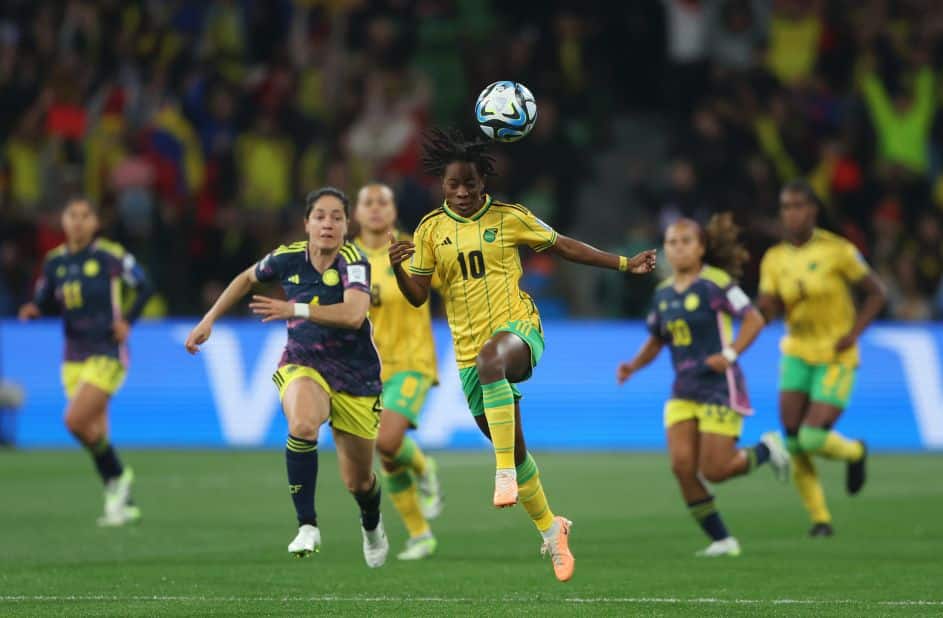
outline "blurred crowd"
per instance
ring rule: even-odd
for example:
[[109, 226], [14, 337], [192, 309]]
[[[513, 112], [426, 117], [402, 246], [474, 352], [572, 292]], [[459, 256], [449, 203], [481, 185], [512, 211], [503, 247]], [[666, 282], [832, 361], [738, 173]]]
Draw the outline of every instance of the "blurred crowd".
[[[146, 267], [160, 291], [146, 311], [151, 316], [201, 313], [232, 276], [279, 243], [301, 235], [301, 196], [327, 183], [354, 193], [365, 181], [386, 181], [396, 193], [402, 227], [409, 229], [441, 199], [435, 181], [420, 173], [421, 132], [430, 126], [459, 126], [474, 136], [472, 104], [482, 86], [499, 79], [522, 80], [538, 96], [539, 118], [534, 133], [514, 146], [496, 146], [499, 174], [488, 186], [498, 197], [522, 202], [565, 234], [594, 211], [582, 196], [587, 185], [600, 181], [594, 158], [618, 147], [620, 119], [655, 118], [667, 147], [629, 167], [634, 243], [656, 245], [664, 225], [681, 213], [704, 221], [717, 210], [734, 210], [755, 257], [744, 283], [755, 289], [758, 258], [775, 239], [778, 186], [794, 177], [809, 177], [824, 201], [823, 223], [854, 241], [892, 289], [889, 317], [918, 321], [943, 314], [943, 224], [943, 128], [939, 76], [943, 61], [943, 14], [932, 0], [674, 0], [505, 3], [474, 0], [62, 0], [5, 0], [0, 9], [0, 315], [9, 315], [27, 298], [44, 253], [62, 240], [58, 214], [66, 195], [82, 193], [101, 205], [104, 233], [128, 247]], [[526, 283], [552, 301], [556, 265], [529, 255]], [[648, 300], [618, 305], [619, 313], [637, 314]], [[615, 248], [605, 235], [581, 238]], [[604, 290], [595, 304], [610, 302]]]
[[[746, 228], [754, 256], [775, 240], [778, 186], [798, 176], [809, 179], [823, 202], [822, 224], [854, 242], [890, 288], [887, 316], [904, 320], [923, 320], [943, 314], [943, 229], [940, 224], [943, 213], [943, 132], [940, 71], [943, 66], [943, 13], [935, 0], [862, 1], [786, 0], [730, 0], [724, 1], [662, 0], [666, 18], [666, 74], [671, 77], [664, 99], [675, 129], [666, 181], [658, 188], [639, 183], [652, 213], [664, 222], [679, 212], [702, 219], [718, 208], [731, 209]], [[758, 263], [756, 259], [745, 283], [755, 286]]]

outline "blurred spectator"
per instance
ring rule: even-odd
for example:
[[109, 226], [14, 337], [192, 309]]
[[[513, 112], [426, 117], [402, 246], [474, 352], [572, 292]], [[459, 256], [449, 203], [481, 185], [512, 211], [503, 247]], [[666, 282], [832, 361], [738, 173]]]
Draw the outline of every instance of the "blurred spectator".
[[[642, 3], [557, 0], [537, 5], [442, 0], [153, 2], [137, 0], [0, 3], [0, 308], [4, 313], [27, 297], [45, 251], [62, 241], [57, 211], [66, 194], [85, 191], [102, 205], [103, 233], [130, 245], [163, 291], [149, 315], [196, 313], [213, 291], [275, 244], [301, 236], [299, 201], [307, 191], [329, 183], [353, 193], [368, 180], [386, 181], [396, 190], [401, 226], [408, 230], [441, 200], [438, 184], [419, 170], [422, 132], [432, 124], [457, 125], [478, 136], [471, 111], [474, 98], [487, 83], [508, 78], [526, 83], [537, 96], [539, 115], [533, 134], [515, 144], [494, 146], [498, 175], [487, 182], [495, 197], [522, 202], [563, 233], [574, 231], [590, 242], [627, 252], [658, 244], [662, 227], [681, 214], [704, 221], [717, 210], [733, 210], [754, 258], [744, 271], [743, 285], [753, 291], [759, 257], [778, 237], [778, 188], [788, 180], [805, 176], [823, 199], [822, 224], [849, 237], [894, 290], [888, 314], [907, 320], [943, 313], [943, 264], [943, 130], [936, 75], [943, 69], [943, 14], [929, 0], [854, 2], [850, 0], [664, 0]], [[542, 307], [609, 315], [643, 314], [652, 282], [599, 275], [598, 285], [573, 286], [552, 261], [525, 256], [526, 279]], [[559, 301], [581, 293], [580, 303]]]

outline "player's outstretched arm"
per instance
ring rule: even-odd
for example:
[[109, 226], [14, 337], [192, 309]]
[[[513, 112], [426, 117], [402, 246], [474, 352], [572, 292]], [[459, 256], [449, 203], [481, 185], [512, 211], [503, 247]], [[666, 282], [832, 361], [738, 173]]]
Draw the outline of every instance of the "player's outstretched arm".
[[572, 262], [638, 274], [645, 274], [654, 270], [656, 262], [657, 251], [653, 249], [642, 252], [630, 258], [603, 251], [582, 242], [558, 233], [555, 243], [546, 250], [550, 253]]
[[32, 302], [28, 302], [21, 306], [18, 311], [18, 319], [21, 321], [26, 321], [37, 318], [41, 316], [41, 312], [38, 306]]
[[409, 302], [418, 308], [428, 299], [432, 275], [410, 275], [402, 265], [415, 253], [415, 246], [413, 242], [406, 240], [397, 240], [395, 236], [391, 234], [391, 245], [389, 249], [390, 262], [395, 275], [398, 287]]
[[660, 339], [653, 336], [649, 336], [635, 357], [630, 361], [621, 363], [617, 369], [617, 380], [618, 384], [622, 385], [636, 372], [651, 363], [657, 356], [665, 343]]
[[223, 315], [251, 290], [252, 286], [258, 281], [255, 274], [255, 264], [235, 277], [220, 295], [214, 304], [207, 312], [199, 323], [190, 333], [185, 342], [185, 346], [188, 352], [194, 354], [199, 350], [199, 346], [206, 342], [210, 336], [212, 327], [217, 319]]
[[367, 316], [370, 306], [370, 293], [356, 289], [349, 289], [344, 292], [344, 302], [328, 305], [314, 305], [280, 300], [258, 295], [253, 296], [249, 306], [254, 314], [262, 317], [263, 322], [282, 320], [298, 317], [326, 326], [356, 330], [360, 328]]
[[873, 272], [870, 272], [855, 285], [856, 289], [864, 294], [864, 299], [857, 313], [856, 321], [851, 331], [839, 340], [836, 344], [836, 352], [840, 352], [853, 346], [864, 331], [880, 313], [886, 303], [887, 295], [885, 286]]

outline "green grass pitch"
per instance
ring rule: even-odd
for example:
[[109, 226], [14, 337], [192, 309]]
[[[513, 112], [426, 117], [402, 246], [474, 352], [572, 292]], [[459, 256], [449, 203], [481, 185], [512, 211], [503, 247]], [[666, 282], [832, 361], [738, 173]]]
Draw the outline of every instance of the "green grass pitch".
[[440, 541], [440, 554], [425, 562], [399, 564], [393, 556], [405, 540], [404, 530], [388, 500], [383, 513], [392, 544], [391, 558], [384, 568], [370, 571], [363, 563], [355, 504], [341, 488], [333, 452], [322, 452], [317, 505], [324, 543], [321, 553], [303, 561], [288, 556], [285, 548], [295, 530], [280, 451], [127, 451], [123, 457], [137, 472], [136, 495], [145, 520], [134, 528], [106, 530], [94, 526], [101, 507], [100, 490], [87, 457], [81, 452], [0, 452], [0, 615], [285, 615], [289, 614], [546, 616], [551, 615], [807, 615], [811, 616], [940, 615], [943, 611], [943, 459], [938, 455], [879, 455], [872, 458], [869, 483], [859, 498], [844, 496], [840, 464], [821, 462], [837, 530], [834, 539], [807, 539], [807, 521], [792, 487], [775, 482], [768, 470], [715, 487], [719, 508], [745, 550], [741, 557], [707, 560], [692, 557], [707, 542], [682, 505], [664, 454], [536, 453], [552, 508], [575, 521], [570, 542], [578, 563], [574, 580], [564, 585], [554, 580], [549, 560], [538, 558], [539, 538], [521, 507], [498, 512], [490, 506], [492, 457], [486, 452], [438, 453], [447, 509], [433, 525]]

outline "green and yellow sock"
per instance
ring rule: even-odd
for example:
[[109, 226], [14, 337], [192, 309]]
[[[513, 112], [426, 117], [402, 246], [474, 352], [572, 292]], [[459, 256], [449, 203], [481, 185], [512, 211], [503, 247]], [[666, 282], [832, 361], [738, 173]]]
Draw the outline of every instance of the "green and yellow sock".
[[525, 459], [520, 465], [516, 466], [516, 470], [520, 502], [540, 532], [548, 531], [553, 523], [554, 514], [550, 508], [540, 480], [539, 470], [533, 457], [528, 451]]
[[514, 457], [515, 419], [514, 396], [509, 382], [504, 379], [493, 383], [482, 385], [484, 411], [487, 421], [495, 454], [497, 469], [515, 469]]
[[403, 521], [411, 539], [430, 532], [428, 521], [423, 517], [419, 502], [417, 489], [412, 475], [406, 467], [399, 467], [391, 472], [383, 471], [382, 476], [384, 486], [390, 498]]
[[815, 467], [810, 456], [805, 453], [797, 453], [792, 455], [792, 461], [793, 479], [805, 507], [813, 523], [831, 523], [831, 516], [826, 504], [824, 491], [819, 481]]
[[425, 473], [426, 467], [426, 459], [424, 453], [411, 437], [404, 435], [400, 448], [394, 456], [391, 461], [399, 467], [405, 468], [417, 476], [421, 476]]
[[861, 442], [844, 437], [836, 431], [803, 425], [799, 430], [799, 442], [802, 449], [806, 452], [814, 453], [828, 458], [850, 462], [859, 461], [864, 454], [864, 449]]

